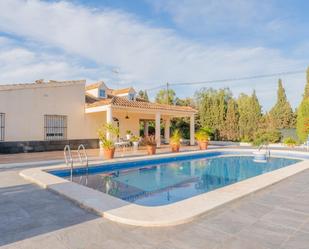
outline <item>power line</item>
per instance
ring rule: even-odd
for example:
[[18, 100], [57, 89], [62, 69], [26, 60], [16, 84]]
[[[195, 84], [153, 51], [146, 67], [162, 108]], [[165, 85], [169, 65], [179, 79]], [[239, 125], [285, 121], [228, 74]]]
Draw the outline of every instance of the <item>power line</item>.
[[[194, 82], [183, 82], [173, 83], [169, 83], [169, 86], [173, 86], [190, 85], [197, 85], [215, 83], [220, 83], [232, 81], [238, 81], [254, 79], [268, 78], [278, 76], [289, 75], [293, 75], [300, 74], [305, 72], [305, 70], [296, 70], [294, 71], [289, 71], [277, 73], [265, 74], [250, 76], [241, 77], [222, 79], [213, 80], [209, 80]], [[164, 87], [166, 87], [166, 85], [159, 85], [159, 86], [147, 89], [145, 90], [150, 91], [160, 89]]]

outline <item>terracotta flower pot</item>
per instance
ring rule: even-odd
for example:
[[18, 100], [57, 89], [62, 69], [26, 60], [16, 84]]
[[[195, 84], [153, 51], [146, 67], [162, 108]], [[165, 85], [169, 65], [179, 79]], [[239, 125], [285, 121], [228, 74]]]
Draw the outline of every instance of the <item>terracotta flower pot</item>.
[[113, 159], [114, 158], [115, 148], [111, 148], [113, 149], [104, 149], [104, 157], [106, 160], [111, 159]]
[[156, 154], [156, 146], [154, 145], [148, 145], [146, 146], [148, 155], [152, 155]]
[[208, 146], [208, 141], [200, 141], [198, 142], [199, 146], [199, 149], [202, 150], [207, 150]]
[[171, 148], [172, 152], [179, 152], [180, 149], [180, 145], [178, 144], [171, 144]]

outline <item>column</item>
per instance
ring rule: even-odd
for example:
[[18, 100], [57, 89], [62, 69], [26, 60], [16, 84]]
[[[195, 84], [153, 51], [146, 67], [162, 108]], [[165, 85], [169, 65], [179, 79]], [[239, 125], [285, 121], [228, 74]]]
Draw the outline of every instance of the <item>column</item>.
[[195, 123], [194, 125], [195, 120], [194, 115], [191, 115], [190, 118], [190, 145], [195, 145], [195, 136], [194, 138], [195, 132]]
[[155, 138], [157, 143], [157, 147], [160, 147], [161, 146], [160, 133], [160, 122], [161, 116], [159, 112], [157, 114], [156, 112], [155, 119]]
[[170, 139], [170, 117], [166, 117], [168, 118], [165, 120], [164, 134], [165, 142], [168, 143], [169, 143]]
[[[106, 112], [106, 123], [112, 123], [113, 121], [112, 114], [112, 110], [111, 106], [108, 106]], [[111, 139], [111, 135], [108, 131], [106, 134], [107, 139]]]
[[148, 121], [144, 121], [144, 135], [146, 138], [149, 134], [149, 126]]

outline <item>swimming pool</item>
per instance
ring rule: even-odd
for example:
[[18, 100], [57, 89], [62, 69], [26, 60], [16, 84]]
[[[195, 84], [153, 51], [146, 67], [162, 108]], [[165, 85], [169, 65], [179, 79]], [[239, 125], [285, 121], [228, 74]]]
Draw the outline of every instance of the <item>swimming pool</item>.
[[[90, 167], [88, 173], [83, 169], [74, 169], [73, 181], [126, 201], [145, 206], [160, 206], [170, 204], [226, 186], [246, 179], [294, 164], [301, 160], [281, 157], [272, 157], [268, 162], [264, 163], [254, 162], [253, 158], [250, 154], [244, 155], [229, 153], [212, 152], [203, 154], [181, 156], [131, 162], [125, 162], [101, 166]], [[50, 173], [68, 179], [70, 175], [68, 170], [49, 171]]]

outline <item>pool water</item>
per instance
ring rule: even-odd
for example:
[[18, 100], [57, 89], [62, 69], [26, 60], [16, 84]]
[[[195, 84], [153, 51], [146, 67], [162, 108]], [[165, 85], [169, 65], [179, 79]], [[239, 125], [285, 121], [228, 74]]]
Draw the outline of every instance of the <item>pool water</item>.
[[[267, 163], [259, 163], [254, 161], [252, 156], [229, 156], [225, 157], [199, 158], [187, 160], [162, 162], [154, 164], [144, 165], [139, 167], [118, 169], [109, 171], [97, 172], [74, 176], [73, 181], [87, 186], [126, 201], [146, 206], [156, 206], [169, 204], [195, 196], [225, 186], [268, 172], [299, 162], [301, 160], [272, 157]], [[66, 175], [65, 178], [70, 178]]]

